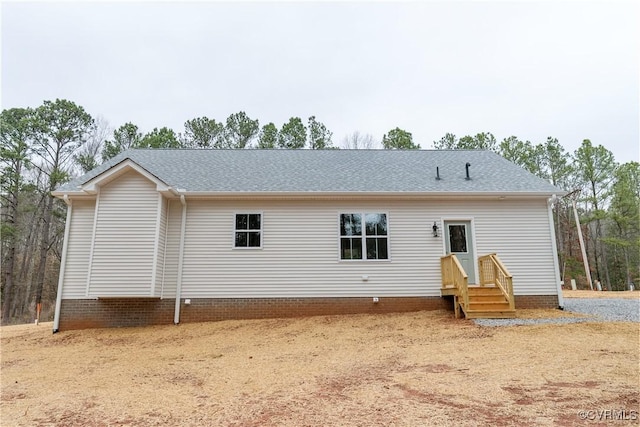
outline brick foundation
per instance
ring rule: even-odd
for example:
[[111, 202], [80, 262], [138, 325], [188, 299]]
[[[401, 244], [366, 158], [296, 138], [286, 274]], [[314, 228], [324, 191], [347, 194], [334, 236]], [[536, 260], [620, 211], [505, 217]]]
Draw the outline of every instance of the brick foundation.
[[[452, 298], [434, 297], [380, 297], [379, 303], [373, 303], [371, 298], [235, 298], [191, 299], [191, 305], [181, 303], [180, 323], [185, 323], [239, 319], [254, 319], [366, 313], [370, 314], [445, 309], [453, 311]], [[62, 300], [59, 331], [92, 328], [141, 326], [165, 324], [173, 324], [175, 299], [142, 298], [112, 298], [114, 299]], [[558, 308], [558, 298], [554, 294], [543, 296], [516, 296], [516, 308]]]
[[173, 319], [175, 299], [171, 300], [167, 299], [162, 300], [155, 298], [115, 298], [113, 299], [62, 300], [59, 330], [113, 327], [141, 326], [159, 324], [171, 324]]
[[[180, 322], [184, 323], [238, 319], [252, 319], [364, 313], [384, 313], [444, 309], [453, 309], [451, 300], [439, 297], [380, 297], [379, 303], [373, 303], [371, 298], [235, 298], [191, 299], [191, 305], [181, 304]], [[115, 299], [67, 300], [62, 301], [59, 330], [113, 327], [141, 326], [173, 323], [175, 299], [131, 298], [113, 298]]]
[[516, 309], [556, 309], [559, 307], [559, 303], [557, 295], [515, 295], [515, 305]]
[[297, 317], [324, 315], [351, 314], [364, 313], [372, 314], [379, 313], [405, 312], [441, 309], [452, 309], [452, 303], [440, 297], [380, 297], [378, 303], [373, 303], [372, 298], [362, 298], [353, 297], [349, 298], [250, 298], [228, 299], [200, 299], [192, 300], [192, 304], [188, 306], [182, 305], [181, 314], [181, 322], [215, 321], [231, 319]]

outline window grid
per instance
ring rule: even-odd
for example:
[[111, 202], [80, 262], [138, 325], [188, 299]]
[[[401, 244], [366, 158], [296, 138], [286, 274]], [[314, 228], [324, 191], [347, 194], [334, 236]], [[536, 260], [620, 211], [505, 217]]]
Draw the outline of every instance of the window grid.
[[340, 224], [339, 251], [341, 260], [389, 260], [388, 245], [388, 215], [385, 213], [339, 213], [339, 220]]
[[241, 249], [258, 249], [262, 247], [262, 213], [235, 213], [234, 230], [234, 248]]

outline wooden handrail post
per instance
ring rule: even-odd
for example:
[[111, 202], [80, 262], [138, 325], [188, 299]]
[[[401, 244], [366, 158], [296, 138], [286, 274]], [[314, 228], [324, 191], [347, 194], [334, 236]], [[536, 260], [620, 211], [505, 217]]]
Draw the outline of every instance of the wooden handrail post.
[[493, 283], [496, 287], [500, 289], [503, 295], [508, 302], [511, 309], [515, 309], [515, 300], [513, 288], [512, 276], [499, 258], [496, 253], [491, 253], [478, 258], [479, 273], [481, 278], [480, 281], [482, 286], [488, 283]]
[[452, 285], [455, 289], [454, 300], [454, 308], [457, 316], [459, 312], [458, 304], [462, 306], [463, 310], [467, 313], [469, 308], [468, 283], [468, 277], [462, 266], [454, 254], [448, 254], [448, 255], [441, 257], [441, 274], [443, 287]]

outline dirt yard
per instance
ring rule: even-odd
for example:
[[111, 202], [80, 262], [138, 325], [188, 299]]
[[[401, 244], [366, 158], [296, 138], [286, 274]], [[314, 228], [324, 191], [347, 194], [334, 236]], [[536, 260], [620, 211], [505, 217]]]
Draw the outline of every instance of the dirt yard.
[[[231, 321], [139, 328], [90, 330], [51, 333], [51, 324], [2, 327], [0, 425], [5, 426], [317, 426], [560, 425], [636, 425], [640, 402], [640, 326], [636, 323], [591, 323], [483, 328], [470, 321], [453, 319], [452, 312], [434, 311], [403, 314], [334, 316], [293, 319]], [[519, 310], [519, 317], [529, 318], [572, 316], [557, 310]], [[627, 421], [608, 421], [606, 411]]]

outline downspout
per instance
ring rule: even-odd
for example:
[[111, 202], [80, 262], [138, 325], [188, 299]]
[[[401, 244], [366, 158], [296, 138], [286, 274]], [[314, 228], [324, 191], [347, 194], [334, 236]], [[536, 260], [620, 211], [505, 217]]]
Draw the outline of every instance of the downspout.
[[174, 316], [174, 324], [179, 324], [180, 318], [181, 297], [182, 279], [183, 274], [184, 246], [186, 226], [186, 220], [187, 206], [184, 194], [180, 194], [180, 201], [182, 205], [181, 230], [179, 249], [178, 270], [177, 275], [176, 294]]
[[53, 326], [53, 334], [59, 332], [59, 328], [62, 296], [62, 291], [66, 267], [66, 263], [70, 230], [72, 210], [72, 203], [67, 194], [64, 194], [63, 199], [67, 206], [67, 212], [63, 244], [57, 292]]
[[548, 216], [551, 239], [552, 252], [553, 254], [554, 274], [556, 282], [558, 298], [559, 309], [564, 309], [564, 300], [562, 290], [562, 285], [560, 276], [560, 272], [558, 258], [555, 229], [553, 215], [553, 207], [558, 197], [554, 194], [547, 202], [548, 208]]

